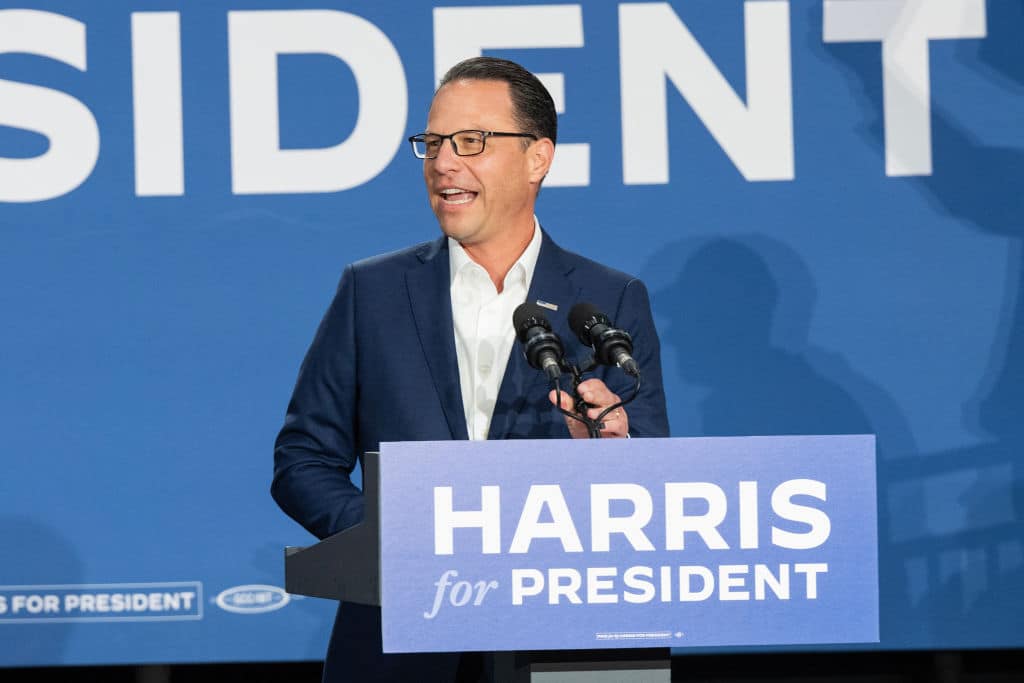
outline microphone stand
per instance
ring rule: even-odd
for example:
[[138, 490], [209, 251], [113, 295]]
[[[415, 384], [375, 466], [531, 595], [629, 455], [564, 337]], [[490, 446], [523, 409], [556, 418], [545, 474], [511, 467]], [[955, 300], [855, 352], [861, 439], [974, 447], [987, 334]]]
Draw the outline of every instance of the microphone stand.
[[591, 419], [586, 413], [592, 406], [584, 401], [578, 391], [579, 384], [584, 381], [583, 373], [593, 370], [597, 363], [590, 357], [581, 368], [563, 358], [559, 363], [563, 370], [572, 374], [573, 380], [573, 394], [575, 398], [574, 412], [561, 408], [561, 397], [562, 391], [558, 378], [553, 379], [552, 383], [556, 392], [556, 407], [560, 413], [584, 424], [588, 432], [588, 438], [601, 438], [601, 430], [604, 426], [603, 420], [611, 412], [633, 401], [638, 395], [641, 385], [641, 377], [637, 373], [633, 392], [630, 397], [608, 407], [601, 412], [596, 419]]

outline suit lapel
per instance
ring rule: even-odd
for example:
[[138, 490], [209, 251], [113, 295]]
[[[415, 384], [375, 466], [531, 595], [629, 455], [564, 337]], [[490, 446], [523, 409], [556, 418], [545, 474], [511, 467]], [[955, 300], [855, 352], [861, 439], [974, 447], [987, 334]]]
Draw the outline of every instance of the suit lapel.
[[469, 439], [463, 407], [454, 337], [454, 328], [451, 308], [449, 259], [446, 238], [442, 238], [425, 246], [417, 254], [423, 264], [406, 272], [406, 283], [421, 347], [453, 439]]
[[[559, 306], [557, 311], [550, 311], [549, 320], [555, 333], [569, 346], [570, 334], [567, 317], [569, 309], [580, 294], [569, 276], [574, 267], [566, 253], [551, 240], [547, 233], [543, 231], [541, 247], [527, 297], [530, 302], [542, 301]], [[530, 367], [523, 354], [521, 345], [517, 340], [513, 345], [498, 395], [487, 439], [505, 439], [510, 432], [527, 399], [527, 395], [537, 384], [547, 384], [547, 377], [540, 371]]]

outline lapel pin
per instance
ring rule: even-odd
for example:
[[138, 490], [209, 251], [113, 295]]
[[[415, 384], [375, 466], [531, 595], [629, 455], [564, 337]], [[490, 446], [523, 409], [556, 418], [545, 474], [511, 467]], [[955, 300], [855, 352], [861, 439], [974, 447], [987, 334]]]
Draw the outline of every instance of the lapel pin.
[[536, 303], [540, 306], [548, 309], [554, 311], [558, 311], [558, 305], [540, 300], [537, 300]]

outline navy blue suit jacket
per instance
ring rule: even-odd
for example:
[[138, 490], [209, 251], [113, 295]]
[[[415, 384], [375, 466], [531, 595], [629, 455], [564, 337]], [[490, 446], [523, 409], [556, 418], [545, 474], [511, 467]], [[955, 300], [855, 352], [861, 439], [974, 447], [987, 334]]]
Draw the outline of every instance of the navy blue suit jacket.
[[[272, 495], [284, 511], [320, 539], [362, 520], [364, 498], [349, 478], [358, 459], [384, 442], [467, 439], [450, 304], [450, 275], [447, 237], [347, 266], [334, 299], [322, 321], [301, 368], [283, 427], [276, 441]], [[642, 369], [643, 386], [638, 398], [627, 407], [631, 437], [668, 436], [658, 343], [646, 289], [641, 281], [559, 248], [545, 232], [528, 295], [528, 301], [542, 300], [559, 306], [548, 317], [566, 347], [567, 355], [581, 361], [590, 354], [568, 330], [567, 313], [578, 302], [590, 302], [634, 336], [634, 356]], [[488, 438], [569, 438], [564, 418], [551, 406], [545, 374], [528, 366], [518, 344], [513, 348], [498, 395]], [[622, 398], [631, 394], [632, 382], [619, 368], [601, 368], [594, 373]], [[337, 624], [330, 652], [336, 653], [340, 632]]]

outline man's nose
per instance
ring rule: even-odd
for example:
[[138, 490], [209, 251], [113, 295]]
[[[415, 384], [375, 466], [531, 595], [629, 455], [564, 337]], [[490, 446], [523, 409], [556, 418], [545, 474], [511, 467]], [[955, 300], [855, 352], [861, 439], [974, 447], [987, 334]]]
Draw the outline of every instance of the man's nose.
[[439, 148], [437, 157], [433, 161], [435, 168], [439, 171], [443, 172], [460, 166], [462, 162], [460, 157], [455, 153], [455, 143], [450, 137], [442, 140]]

